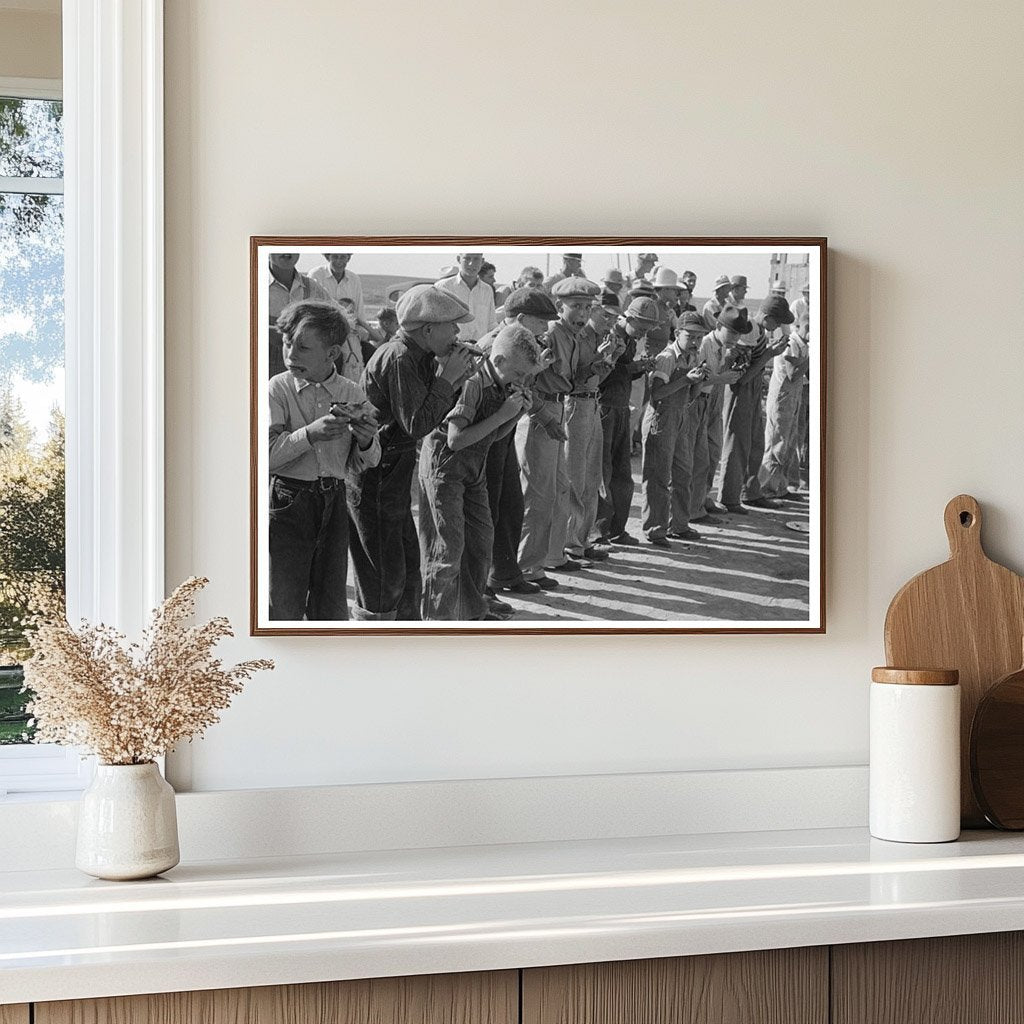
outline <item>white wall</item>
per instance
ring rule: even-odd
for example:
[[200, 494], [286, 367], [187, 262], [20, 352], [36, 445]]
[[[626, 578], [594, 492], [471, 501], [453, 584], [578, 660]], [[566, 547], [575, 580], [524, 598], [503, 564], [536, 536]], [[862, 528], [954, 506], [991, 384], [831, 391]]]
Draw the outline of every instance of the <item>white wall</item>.
[[253, 234], [827, 234], [830, 239], [828, 634], [820, 637], [238, 639], [229, 656], [272, 656], [279, 669], [254, 683], [191, 756], [195, 789], [474, 777], [863, 763], [866, 759], [866, 697], [870, 666], [882, 661], [881, 628], [888, 598], [909, 575], [946, 557], [942, 510], [949, 496], [968, 490], [984, 503], [989, 554], [1024, 570], [1024, 402], [1021, 397], [1021, 282], [1024, 275], [1024, 193], [1021, 189], [1024, 8], [1019, 2], [833, 2], [586, 4], [306, 0], [302, 5], [223, 0], [167, 0], [168, 583], [198, 571], [213, 579], [203, 611], [227, 613], [244, 634], [248, 615], [248, 235]]

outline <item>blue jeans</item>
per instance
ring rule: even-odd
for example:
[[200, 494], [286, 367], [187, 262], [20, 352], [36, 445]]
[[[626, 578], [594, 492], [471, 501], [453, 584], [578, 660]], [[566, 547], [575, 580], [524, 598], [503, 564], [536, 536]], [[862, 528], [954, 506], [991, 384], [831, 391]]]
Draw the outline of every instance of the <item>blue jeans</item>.
[[421, 589], [418, 542], [411, 509], [411, 486], [417, 459], [415, 449], [385, 450], [378, 466], [364, 471], [357, 482], [350, 487], [349, 504], [353, 527], [350, 543], [354, 573], [355, 595], [353, 618], [363, 620], [418, 620]]
[[348, 544], [349, 530], [345, 483], [339, 480], [330, 490], [323, 490], [317, 482], [310, 484], [281, 477], [272, 477], [269, 510], [270, 599], [269, 619], [283, 621], [339, 621], [348, 619], [347, 596]]

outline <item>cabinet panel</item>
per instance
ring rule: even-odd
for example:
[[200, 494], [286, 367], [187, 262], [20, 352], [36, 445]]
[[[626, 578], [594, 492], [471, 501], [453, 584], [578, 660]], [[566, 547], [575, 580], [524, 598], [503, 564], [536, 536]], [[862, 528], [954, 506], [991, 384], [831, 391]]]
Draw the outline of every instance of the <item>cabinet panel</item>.
[[523, 1024], [826, 1024], [828, 1017], [828, 951], [821, 947], [542, 968], [523, 971]]
[[834, 1024], [962, 1024], [1013, 1024], [1024, 1021], [1024, 933], [995, 933], [987, 934], [833, 946], [832, 951], [832, 1004]]
[[518, 977], [515, 971], [427, 976], [124, 997], [35, 1004], [35, 1024], [372, 1024], [518, 1024]]
[[0, 1024], [29, 1024], [30, 1017], [28, 1005], [23, 1004], [15, 1005], [0, 1006]]

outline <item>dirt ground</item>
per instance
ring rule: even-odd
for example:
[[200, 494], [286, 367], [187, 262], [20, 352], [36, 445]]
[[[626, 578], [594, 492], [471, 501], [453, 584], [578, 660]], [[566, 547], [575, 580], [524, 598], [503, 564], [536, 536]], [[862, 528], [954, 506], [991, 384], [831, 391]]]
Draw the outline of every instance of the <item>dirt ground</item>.
[[504, 593], [499, 596], [517, 609], [513, 621], [538, 620], [805, 620], [809, 605], [809, 536], [790, 529], [787, 524], [808, 524], [807, 501], [786, 501], [780, 510], [749, 509], [747, 515], [722, 514], [722, 525], [692, 524], [702, 538], [692, 542], [672, 541], [670, 550], [645, 544], [640, 526], [639, 457], [633, 457], [635, 489], [628, 532], [642, 541], [638, 547], [611, 546], [609, 559], [578, 572], [551, 574], [560, 584], [558, 589], [527, 597]]

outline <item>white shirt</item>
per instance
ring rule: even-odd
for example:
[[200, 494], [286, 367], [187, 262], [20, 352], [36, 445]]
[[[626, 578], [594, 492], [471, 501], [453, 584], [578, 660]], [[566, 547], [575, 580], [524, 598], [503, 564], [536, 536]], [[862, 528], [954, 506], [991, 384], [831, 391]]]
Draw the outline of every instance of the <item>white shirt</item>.
[[364, 304], [361, 280], [357, 274], [347, 269], [343, 277], [340, 281], [335, 278], [328, 264], [315, 269], [309, 276], [316, 283], [336, 302], [346, 297], [352, 301], [357, 318], [364, 320]]
[[459, 336], [461, 340], [476, 340], [493, 329], [497, 324], [497, 319], [494, 300], [494, 293], [491, 287], [479, 278], [471, 290], [460, 273], [453, 277], [440, 280], [434, 286], [459, 298], [468, 305], [474, 317], [473, 320], [459, 325]]
[[277, 318], [285, 307], [293, 302], [307, 300], [328, 301], [331, 297], [324, 289], [309, 277], [295, 270], [290, 289], [286, 287], [276, 278], [268, 267], [266, 272], [269, 300], [269, 315], [271, 326], [275, 323]]
[[322, 477], [345, 478], [378, 464], [382, 452], [377, 435], [365, 451], [358, 447], [350, 430], [328, 441], [310, 442], [307, 432], [307, 426], [328, 413], [333, 402], [368, 404], [362, 388], [334, 371], [325, 382], [315, 383], [298, 379], [287, 371], [272, 377], [269, 383], [270, 423], [270, 445], [269, 468], [272, 473], [310, 481]]

